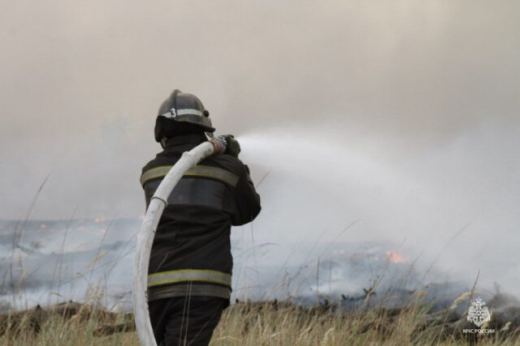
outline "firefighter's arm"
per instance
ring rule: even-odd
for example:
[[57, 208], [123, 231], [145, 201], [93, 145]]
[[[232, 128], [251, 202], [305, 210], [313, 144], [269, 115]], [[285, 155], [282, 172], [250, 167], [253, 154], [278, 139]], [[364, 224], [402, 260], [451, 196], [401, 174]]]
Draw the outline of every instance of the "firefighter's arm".
[[246, 165], [242, 165], [242, 171], [239, 180], [236, 186], [235, 192], [235, 196], [237, 211], [232, 220], [232, 225], [237, 226], [243, 225], [253, 221], [260, 212], [261, 208], [260, 201], [260, 197], [256, 191], [253, 183], [250, 177], [249, 169]]

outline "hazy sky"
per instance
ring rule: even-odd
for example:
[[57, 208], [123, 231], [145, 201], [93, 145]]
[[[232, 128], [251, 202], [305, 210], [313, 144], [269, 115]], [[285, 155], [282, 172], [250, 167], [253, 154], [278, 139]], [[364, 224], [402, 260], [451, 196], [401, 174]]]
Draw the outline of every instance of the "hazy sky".
[[[520, 143], [520, 4], [516, 1], [295, 1], [156, 1], [152, 3], [121, 1], [2, 1], [0, 40], [1, 194], [0, 219], [23, 218], [42, 181], [49, 175], [31, 218], [70, 218], [76, 207], [76, 217], [137, 217], [145, 211], [142, 191], [138, 183], [141, 167], [161, 149], [153, 140], [153, 126], [158, 106], [175, 87], [199, 96], [205, 104], [219, 133], [235, 133], [243, 142], [243, 159], [251, 166], [255, 182], [270, 171], [259, 189], [265, 209], [254, 226], [259, 238], [281, 243], [303, 237], [313, 238], [329, 225], [331, 231], [323, 238], [331, 240], [349, 222], [361, 220], [349, 237], [356, 240], [387, 239], [435, 255], [459, 229], [470, 226], [443, 251], [441, 258], [459, 258], [474, 276], [479, 268], [487, 268], [487, 281], [509, 282], [512, 288], [520, 282], [520, 256], [517, 252], [520, 196], [520, 159], [517, 153]], [[501, 275], [492, 276], [495, 265], [501, 265]]]

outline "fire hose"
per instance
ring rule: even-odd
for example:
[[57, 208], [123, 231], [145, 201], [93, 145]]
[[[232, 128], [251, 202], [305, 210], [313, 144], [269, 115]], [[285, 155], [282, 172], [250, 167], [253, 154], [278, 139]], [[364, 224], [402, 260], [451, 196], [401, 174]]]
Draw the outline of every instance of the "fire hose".
[[149, 263], [152, 246], [156, 230], [163, 212], [167, 204], [168, 199], [173, 190], [185, 173], [194, 167], [202, 160], [212, 155], [225, 151], [225, 141], [217, 137], [217, 138], [199, 145], [190, 151], [184, 153], [163, 179], [150, 201], [145, 217], [137, 238], [137, 249], [134, 269], [133, 286], [133, 307], [136, 329], [141, 345], [146, 346], [157, 346], [150, 320], [147, 298], [148, 294], [147, 288]]

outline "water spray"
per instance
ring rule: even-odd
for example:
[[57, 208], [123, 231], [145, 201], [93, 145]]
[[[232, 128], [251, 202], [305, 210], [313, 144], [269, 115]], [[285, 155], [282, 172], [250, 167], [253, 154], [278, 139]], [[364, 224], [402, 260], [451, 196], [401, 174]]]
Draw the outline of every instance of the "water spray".
[[137, 251], [134, 269], [133, 288], [133, 307], [136, 329], [141, 345], [148, 346], [157, 346], [154, 335], [149, 316], [149, 312], [147, 299], [148, 295], [147, 285], [148, 281], [148, 270], [151, 250], [156, 230], [170, 195], [177, 184], [186, 172], [194, 167], [202, 160], [212, 155], [223, 152], [225, 149], [224, 143], [218, 138], [202, 143], [190, 151], [183, 153], [181, 158], [170, 170], [161, 182], [155, 193], [151, 199], [142, 225], [137, 240]]

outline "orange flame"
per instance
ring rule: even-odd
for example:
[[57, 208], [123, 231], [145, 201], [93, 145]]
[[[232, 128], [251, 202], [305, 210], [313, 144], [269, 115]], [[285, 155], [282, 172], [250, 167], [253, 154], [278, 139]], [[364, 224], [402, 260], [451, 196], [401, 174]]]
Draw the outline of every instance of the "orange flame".
[[404, 259], [402, 255], [395, 251], [388, 251], [386, 252], [387, 256], [387, 260], [392, 263], [403, 263], [404, 261]]

